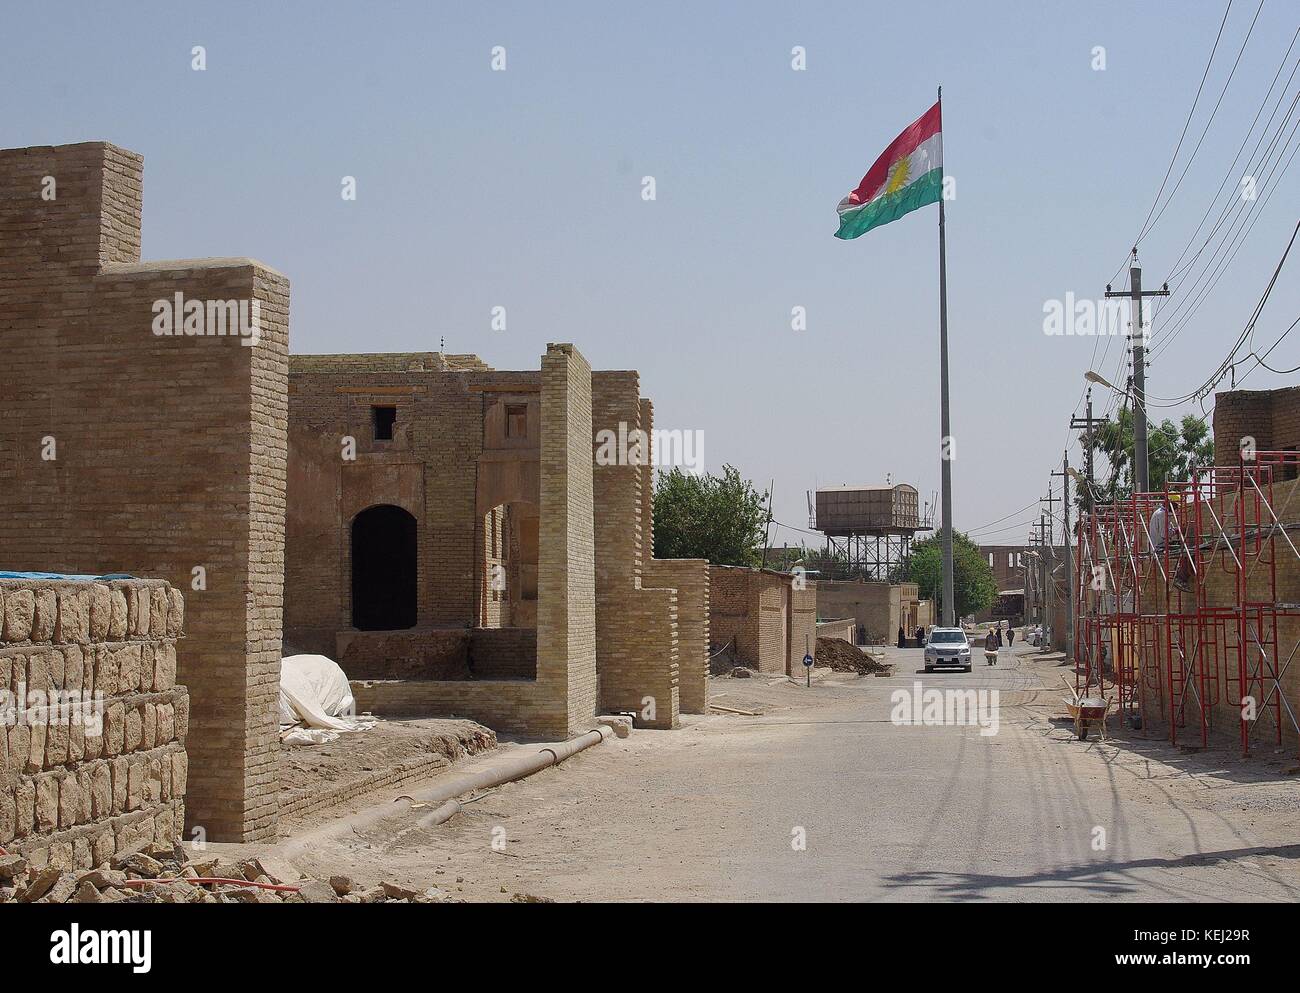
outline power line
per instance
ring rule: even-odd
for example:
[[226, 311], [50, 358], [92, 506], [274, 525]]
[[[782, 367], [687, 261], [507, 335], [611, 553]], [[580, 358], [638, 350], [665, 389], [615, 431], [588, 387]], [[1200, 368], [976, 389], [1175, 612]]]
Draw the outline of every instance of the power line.
[[1232, 0], [1228, 0], [1211, 52], [1193, 101], [1164, 177], [1151, 207], [1134, 244], [1138, 243], [1148, 230], [1148, 223], [1154, 214], [1177, 159], [1182, 144], [1193, 117], [1216, 53], [1232, 4]]

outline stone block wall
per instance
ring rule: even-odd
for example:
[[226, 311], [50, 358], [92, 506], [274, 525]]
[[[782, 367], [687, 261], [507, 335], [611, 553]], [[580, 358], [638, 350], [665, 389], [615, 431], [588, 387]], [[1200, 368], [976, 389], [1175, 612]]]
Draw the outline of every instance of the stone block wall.
[[180, 593], [164, 582], [147, 580], [76, 581], [43, 579], [0, 579], [0, 830], [0, 848], [25, 856], [35, 868], [85, 869], [106, 864], [114, 854], [139, 845], [171, 845], [181, 838], [189, 767], [185, 744], [191, 720], [187, 687], [177, 684], [177, 641], [182, 632], [184, 605]]
[[[4, 342], [4, 388], [0, 392], [0, 564], [9, 569], [156, 576], [187, 592], [188, 636], [178, 664], [193, 697], [187, 814], [213, 840], [253, 840], [273, 833], [276, 816], [275, 770], [284, 519], [288, 280], [251, 258], [140, 262], [143, 163], [139, 155], [102, 142], [0, 151], [0, 337]], [[258, 343], [250, 348], [239, 336], [154, 334], [156, 305], [180, 295], [187, 301], [256, 301], [261, 308]]]

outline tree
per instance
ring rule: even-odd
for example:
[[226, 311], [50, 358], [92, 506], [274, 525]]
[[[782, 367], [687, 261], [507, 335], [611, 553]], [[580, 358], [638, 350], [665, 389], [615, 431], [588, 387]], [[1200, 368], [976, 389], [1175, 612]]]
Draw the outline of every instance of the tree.
[[653, 500], [654, 528], [654, 557], [659, 558], [703, 558], [720, 565], [755, 566], [761, 565], [768, 509], [767, 497], [760, 493], [731, 466], [724, 466], [722, 475], [688, 473], [679, 467], [659, 473]]
[[[997, 593], [992, 567], [973, 541], [963, 534], [953, 532], [954, 594], [957, 618], [981, 612], [992, 606]], [[942, 616], [942, 543], [940, 534], [935, 534], [913, 544], [907, 568], [907, 580], [918, 584], [920, 597], [934, 599], [936, 623]]]
[[[1168, 419], [1148, 430], [1148, 467], [1149, 485], [1153, 491], [1162, 490], [1167, 482], [1189, 479], [1197, 469], [1213, 464], [1214, 444], [1210, 430], [1204, 419], [1190, 414], [1183, 417], [1179, 425]], [[1106, 503], [1131, 496], [1134, 484], [1132, 459], [1134, 439], [1134, 420], [1130, 407], [1121, 407], [1114, 419], [1108, 419], [1085, 437], [1084, 444], [1105, 458], [1110, 470], [1108, 479], [1095, 481], [1096, 502]], [[1076, 497], [1076, 504], [1081, 508], [1087, 505], [1081, 491]]]

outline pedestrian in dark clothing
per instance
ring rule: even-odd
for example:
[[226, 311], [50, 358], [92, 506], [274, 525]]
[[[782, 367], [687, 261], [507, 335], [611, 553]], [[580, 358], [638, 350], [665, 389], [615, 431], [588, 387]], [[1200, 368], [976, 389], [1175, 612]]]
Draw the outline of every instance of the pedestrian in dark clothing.
[[986, 664], [991, 666], [995, 664], [997, 659], [998, 649], [997, 639], [994, 632], [991, 628], [987, 634], [985, 641], [985, 652]]
[[924, 631], [922, 627], [918, 626], [916, 630], [916, 637], [917, 647], [924, 647]]
[[1009, 626], [1007, 632], [1007, 646], [1009, 649], [1012, 645], [1014, 640], [1014, 628]]
[[995, 629], [996, 635], [996, 643], [998, 648], [1003, 647], [1003, 636], [1001, 627], [999, 623]]
[[897, 639], [897, 646], [899, 649], [906, 647], [906, 638], [904, 629], [901, 625], [898, 630]]

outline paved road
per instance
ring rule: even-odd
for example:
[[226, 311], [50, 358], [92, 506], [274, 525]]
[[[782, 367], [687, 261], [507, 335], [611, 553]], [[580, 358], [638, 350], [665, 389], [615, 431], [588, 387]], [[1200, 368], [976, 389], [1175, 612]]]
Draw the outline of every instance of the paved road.
[[[764, 709], [763, 716], [714, 715], [693, 719], [682, 732], [640, 732], [589, 750], [561, 767], [488, 795], [438, 830], [410, 835], [382, 856], [387, 871], [473, 899], [508, 899], [507, 893], [526, 892], [559, 899], [760, 900], [1295, 900], [1300, 897], [1300, 783], [1281, 772], [1295, 757], [1241, 764], [1227, 756], [1191, 756], [1152, 741], [1124, 747], [1079, 742], [1046, 718], [1059, 704], [1058, 675], [1029, 653], [1004, 651], [998, 668], [984, 667], [979, 652], [973, 673], [920, 674], [920, 649], [890, 651], [899, 668], [892, 678], [833, 677], [813, 689], [764, 679], [715, 681], [715, 700], [736, 709]], [[900, 726], [891, 720], [891, 694], [923, 688], [999, 690], [998, 733], [984, 735], [978, 726]], [[331, 865], [355, 855], [358, 875], [370, 875], [385, 839], [373, 836], [324, 854]], [[491, 838], [504, 839], [504, 851], [492, 851]]]

